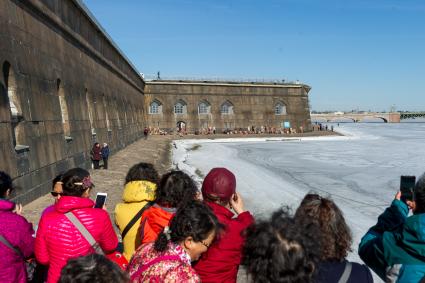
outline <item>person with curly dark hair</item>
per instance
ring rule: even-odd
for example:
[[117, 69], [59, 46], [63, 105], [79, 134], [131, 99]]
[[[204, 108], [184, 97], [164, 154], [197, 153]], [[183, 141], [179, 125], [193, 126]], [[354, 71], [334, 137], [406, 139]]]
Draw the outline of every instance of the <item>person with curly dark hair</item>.
[[[400, 190], [396, 195], [390, 206], [379, 216], [376, 224], [368, 230], [361, 240], [359, 247], [359, 254], [362, 260], [383, 280], [387, 282], [425, 282], [425, 220], [425, 172], [417, 181], [412, 192], [412, 199], [402, 197]], [[414, 214], [409, 216], [409, 210]]]
[[168, 225], [170, 220], [178, 208], [198, 197], [199, 191], [195, 182], [189, 175], [181, 171], [171, 171], [162, 176], [158, 187], [156, 191], [155, 204], [144, 211], [142, 215], [139, 229], [140, 241], [142, 244], [155, 241], [158, 235], [164, 227]]
[[211, 245], [216, 235], [221, 228], [215, 215], [206, 205], [199, 201], [192, 201], [178, 209], [169, 226], [166, 226], [158, 236], [155, 242], [148, 243], [143, 245], [137, 249], [128, 267], [129, 274], [132, 282], [201, 282], [200, 278], [191, 265], [191, 261], [196, 261]]
[[128, 283], [129, 281], [128, 275], [120, 269], [120, 267], [102, 255], [96, 254], [91, 254], [89, 255], [70, 259], [62, 270], [58, 283], [94, 283], [92, 282], [101, 283], [108, 283], [112, 282], [117, 283]]
[[61, 269], [65, 266], [68, 259], [84, 255], [86, 255], [96, 252], [95, 247], [90, 244], [86, 238], [75, 225], [70, 220], [75, 217], [85, 228], [91, 235], [105, 254], [114, 252], [118, 244], [118, 240], [107, 211], [99, 208], [94, 208], [94, 203], [90, 198], [90, 192], [94, 185], [87, 170], [80, 168], [73, 168], [64, 173], [62, 177], [62, 186], [63, 194], [56, 204], [54, 211], [46, 213], [42, 216], [38, 227], [35, 244], [35, 253], [37, 261], [42, 264], [49, 266], [47, 279], [47, 283], [56, 283], [60, 276]]
[[242, 264], [245, 265], [248, 275], [252, 278], [252, 282], [265, 283], [301, 283], [312, 282], [314, 277], [316, 264], [319, 260], [320, 252], [320, 244], [313, 240], [319, 235], [318, 227], [312, 224], [297, 220], [292, 217], [285, 211], [281, 209], [272, 214], [271, 220], [260, 221], [246, 229], [246, 241], [243, 250], [243, 257]]
[[127, 173], [126, 177], [125, 178], [125, 184], [135, 181], [145, 180], [155, 184], [156, 185], [158, 185], [159, 181], [160, 178], [158, 173], [154, 166], [150, 163], [141, 162], [132, 166]]
[[152, 164], [142, 162], [132, 166], [128, 172], [126, 178], [122, 198], [124, 202], [116, 205], [115, 210], [115, 221], [121, 233], [123, 244], [123, 253], [127, 260], [130, 260], [136, 248], [140, 243], [137, 242], [137, 235], [140, 223], [140, 219], [143, 212], [155, 198], [155, 193], [157, 189], [157, 185], [159, 181], [159, 177], [158, 173]]
[[315, 282], [331, 283], [339, 281], [342, 277], [345, 278], [347, 283], [363, 282], [374, 282], [370, 270], [364, 265], [346, 260], [347, 254], [351, 251], [352, 237], [350, 229], [345, 220], [342, 212], [336, 204], [331, 199], [323, 197], [317, 194], [311, 193], [305, 196], [295, 213], [295, 217], [301, 221], [309, 221], [320, 228], [320, 233], [317, 237], [320, 239], [321, 247], [320, 262], [317, 267], [318, 270]]

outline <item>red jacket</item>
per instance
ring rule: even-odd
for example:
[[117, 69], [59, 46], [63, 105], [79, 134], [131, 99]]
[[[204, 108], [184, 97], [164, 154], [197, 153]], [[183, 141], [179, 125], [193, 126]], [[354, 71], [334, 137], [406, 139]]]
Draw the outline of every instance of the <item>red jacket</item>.
[[37, 232], [35, 244], [35, 254], [38, 261], [42, 264], [49, 265], [48, 278], [47, 283], [56, 283], [60, 276], [61, 269], [65, 266], [68, 259], [86, 255], [94, 253], [94, 250], [73, 224], [68, 219], [64, 214], [70, 211], [76, 216], [93, 236], [105, 253], [111, 252], [115, 250], [118, 244], [118, 240], [111, 223], [108, 213], [103, 209], [93, 208], [94, 202], [88, 198], [63, 196], [55, 206], [55, 211], [49, 212], [42, 216]]
[[212, 245], [202, 256], [200, 260], [195, 264], [195, 269], [200, 276], [203, 283], [206, 282], [236, 282], [237, 278], [238, 269], [242, 256], [242, 248], [244, 243], [244, 239], [241, 234], [244, 230], [254, 222], [253, 216], [247, 211], [240, 214], [235, 218], [233, 218], [234, 213], [225, 207], [221, 205], [209, 202], [205, 203], [211, 208], [221, 224], [225, 226], [224, 230], [217, 240]]
[[101, 160], [102, 158], [102, 148], [100, 147], [93, 146], [91, 152], [90, 151], [91, 155], [91, 159], [94, 160]]

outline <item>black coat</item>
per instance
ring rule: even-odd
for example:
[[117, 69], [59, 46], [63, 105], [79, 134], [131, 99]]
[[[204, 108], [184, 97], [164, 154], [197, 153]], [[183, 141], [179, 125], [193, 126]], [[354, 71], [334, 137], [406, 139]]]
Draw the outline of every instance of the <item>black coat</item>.
[[[337, 283], [341, 277], [344, 271], [345, 267], [347, 261], [346, 260], [342, 262], [332, 261], [323, 262], [318, 265], [318, 272], [314, 281], [316, 283]], [[347, 283], [372, 283], [373, 281], [371, 272], [367, 266], [357, 263], [351, 261], [352, 267], [349, 279], [348, 279]]]

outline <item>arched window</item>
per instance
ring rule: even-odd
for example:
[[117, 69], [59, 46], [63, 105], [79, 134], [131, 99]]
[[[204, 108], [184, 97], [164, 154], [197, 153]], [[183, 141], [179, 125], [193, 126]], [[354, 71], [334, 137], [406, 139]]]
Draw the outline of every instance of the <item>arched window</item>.
[[68, 110], [65, 94], [63, 85], [61, 85], [61, 80], [57, 78], [57, 89], [60, 107], [61, 111], [62, 123], [64, 135], [65, 137], [69, 137], [70, 135], [70, 126]]
[[94, 123], [94, 112], [92, 103], [91, 103], [87, 87], [85, 90], [86, 103], [88, 108], [88, 115], [91, 129], [92, 135], [95, 134]]
[[156, 100], [154, 100], [150, 105], [149, 110], [149, 114], [162, 114], [162, 105], [160, 101]]
[[[108, 113], [109, 109], [107, 101], [105, 94], [103, 94], [103, 106], [105, 114], [106, 124], [107, 130], [108, 132], [112, 131], [111, 127], [111, 123], [109, 119], [109, 115]], [[109, 101], [109, 98], [108, 99]]]
[[184, 101], [180, 100], [174, 105], [174, 113], [177, 114], [185, 114], [187, 113], [187, 109], [186, 104]]
[[234, 108], [232, 103], [228, 101], [226, 101], [221, 105], [220, 112], [221, 110], [221, 114], [225, 115], [229, 115], [234, 113], [234, 109], [232, 108]]
[[210, 112], [210, 104], [206, 101], [201, 101], [203, 102], [199, 103], [198, 108], [198, 113], [201, 114], [209, 114]]
[[18, 93], [18, 87], [16, 78], [15, 73], [9, 62], [5, 62], [2, 68], [3, 74], [5, 81], [6, 86], [7, 98], [9, 106], [11, 118], [12, 132], [13, 145], [15, 146], [23, 144], [23, 134], [22, 136], [23, 129], [20, 124], [24, 119]]
[[286, 105], [284, 104], [285, 103], [280, 102], [276, 103], [275, 107], [274, 111], [275, 109], [275, 115], [286, 115], [287, 113], [286, 109]]

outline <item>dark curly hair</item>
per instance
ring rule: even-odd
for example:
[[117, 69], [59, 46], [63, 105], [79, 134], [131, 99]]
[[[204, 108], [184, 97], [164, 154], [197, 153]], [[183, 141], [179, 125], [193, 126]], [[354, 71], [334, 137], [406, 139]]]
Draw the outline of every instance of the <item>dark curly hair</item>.
[[159, 181], [159, 175], [157, 171], [152, 164], [148, 163], [141, 162], [141, 163], [136, 164], [131, 167], [128, 172], [125, 179], [125, 184], [134, 181], [146, 180], [155, 184], [158, 185]]
[[156, 191], [156, 195], [155, 202], [162, 206], [174, 207], [178, 208], [188, 202], [194, 200], [199, 192], [196, 184], [192, 178], [185, 173], [181, 171], [171, 171], [162, 176], [159, 186]]
[[13, 185], [11, 177], [6, 173], [2, 171], [0, 171], [0, 197], [5, 197], [7, 190], [10, 189], [10, 193], [13, 189]]
[[[218, 221], [218, 219], [208, 206], [199, 201], [193, 201], [178, 209], [170, 224], [170, 241], [174, 243], [179, 243], [183, 241], [188, 237], [192, 237], [195, 242], [200, 242], [208, 238], [212, 231], [217, 235], [222, 228]], [[165, 251], [167, 247], [168, 242], [166, 234], [162, 231], [155, 242], [154, 247], [155, 251]]]
[[[84, 191], [86, 191], [88, 187], [84, 185], [79, 185], [75, 183], [82, 183], [85, 177], [90, 177], [90, 173], [86, 170], [81, 168], [74, 168], [65, 172], [62, 177], [62, 181], [63, 195], [66, 196], [77, 196], [79, 197], [83, 195]], [[92, 186], [89, 187], [92, 188]]]
[[130, 282], [127, 274], [122, 271], [120, 267], [102, 255], [96, 254], [92, 254], [68, 260], [66, 266], [62, 269], [60, 278], [58, 282], [61, 283], [90, 283], [94, 282], [99, 283], [107, 283], [111, 282], [124, 283]]
[[295, 214], [295, 217], [304, 221], [310, 221], [320, 228], [321, 242], [322, 249], [321, 256], [321, 260], [330, 260], [343, 261], [348, 254], [349, 251], [351, 251], [352, 239], [351, 231], [346, 223], [342, 212], [338, 207], [331, 199], [323, 197], [317, 194], [310, 193], [305, 196]]
[[258, 222], [247, 229], [245, 233], [246, 241], [243, 250], [243, 255], [242, 264], [246, 266], [248, 274], [252, 276], [253, 282], [268, 283], [300, 283], [311, 282], [314, 278], [316, 267], [320, 253], [320, 248], [314, 240], [319, 232], [315, 225], [297, 221], [289, 215], [287, 211], [282, 209], [275, 212], [272, 216], [270, 220]]

